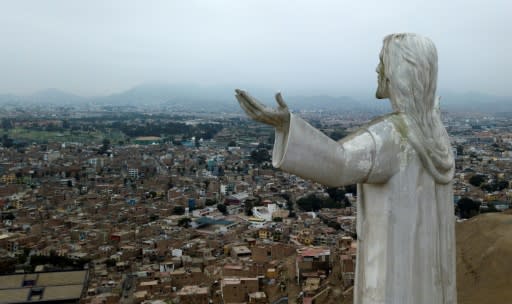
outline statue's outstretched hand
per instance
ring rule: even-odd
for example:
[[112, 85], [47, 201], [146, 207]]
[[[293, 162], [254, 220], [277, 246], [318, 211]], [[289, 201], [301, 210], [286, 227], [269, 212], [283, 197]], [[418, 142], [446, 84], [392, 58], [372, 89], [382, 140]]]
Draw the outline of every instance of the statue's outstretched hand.
[[236, 97], [241, 107], [251, 119], [270, 125], [279, 130], [286, 130], [288, 127], [290, 119], [290, 113], [286, 104], [282, 98], [281, 94], [277, 93], [275, 96], [278, 106], [277, 108], [268, 108], [256, 99], [243, 90], [235, 89]]

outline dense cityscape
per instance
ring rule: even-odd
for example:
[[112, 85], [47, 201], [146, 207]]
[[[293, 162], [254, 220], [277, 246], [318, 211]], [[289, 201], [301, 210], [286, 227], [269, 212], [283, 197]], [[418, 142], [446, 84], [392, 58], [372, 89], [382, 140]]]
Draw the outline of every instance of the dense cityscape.
[[512, 68], [512, 1], [333, 1], [217, 0], [211, 1], [141, 0], [37, 1], [3, 1], [0, 15], [0, 304], [385, 304], [512, 304], [512, 90], [510, 72]]
[[[1, 118], [0, 176], [0, 287], [0, 298], [9, 301], [44, 299], [48, 301], [91, 303], [338, 303], [351, 303], [357, 250], [356, 219], [357, 186], [329, 188], [273, 168], [271, 162], [273, 129], [250, 121], [240, 112], [215, 113], [105, 106], [11, 106], [4, 107]], [[456, 113], [443, 113], [444, 123], [451, 137], [456, 163], [453, 200], [459, 222], [482, 213], [504, 211], [510, 207], [512, 168], [512, 124], [508, 113], [496, 114]], [[370, 120], [374, 114], [360, 112], [296, 111], [299, 115], [337, 141]]]

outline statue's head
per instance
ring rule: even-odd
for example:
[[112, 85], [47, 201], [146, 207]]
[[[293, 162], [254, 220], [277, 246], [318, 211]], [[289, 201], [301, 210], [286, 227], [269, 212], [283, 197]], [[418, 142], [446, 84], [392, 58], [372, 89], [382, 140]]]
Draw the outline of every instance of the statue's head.
[[381, 99], [389, 98], [389, 80], [386, 76], [383, 60], [383, 50], [381, 50], [379, 57], [379, 63], [377, 66], [376, 71], [378, 75], [378, 85], [376, 93], [376, 98]]
[[390, 98], [394, 111], [414, 113], [415, 112], [431, 111], [435, 105], [435, 94], [437, 79], [437, 52], [433, 42], [429, 39], [416, 34], [406, 33], [394, 34], [384, 37], [384, 43], [380, 55], [380, 62], [377, 68], [378, 76], [378, 86], [376, 94], [376, 98]]

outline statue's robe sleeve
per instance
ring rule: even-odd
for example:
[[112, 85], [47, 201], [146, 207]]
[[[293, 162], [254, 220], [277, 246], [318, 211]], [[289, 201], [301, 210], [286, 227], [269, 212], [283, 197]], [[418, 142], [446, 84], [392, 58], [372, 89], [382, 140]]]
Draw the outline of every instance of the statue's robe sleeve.
[[389, 137], [384, 140], [377, 133], [387, 134], [394, 133], [387, 128], [393, 128], [391, 123], [376, 122], [364, 127], [339, 141], [335, 141], [297, 116], [291, 114], [289, 129], [282, 131], [276, 130], [275, 141], [272, 159], [274, 167], [280, 168], [284, 171], [333, 187], [357, 183], [382, 183], [389, 179], [396, 171], [397, 165], [397, 160], [396, 156], [399, 151], [394, 151], [398, 145], [389, 141]]

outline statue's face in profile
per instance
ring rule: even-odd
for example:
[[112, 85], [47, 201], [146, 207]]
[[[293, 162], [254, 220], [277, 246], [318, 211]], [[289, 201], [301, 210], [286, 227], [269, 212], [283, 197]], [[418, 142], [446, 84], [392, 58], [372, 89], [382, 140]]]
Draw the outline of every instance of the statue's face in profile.
[[383, 60], [383, 51], [381, 51], [380, 56], [380, 60], [378, 65], [376, 69], [376, 71], [378, 74], [378, 85], [376, 93], [376, 98], [380, 99], [389, 98], [389, 89], [388, 80], [385, 74], [385, 70]]

